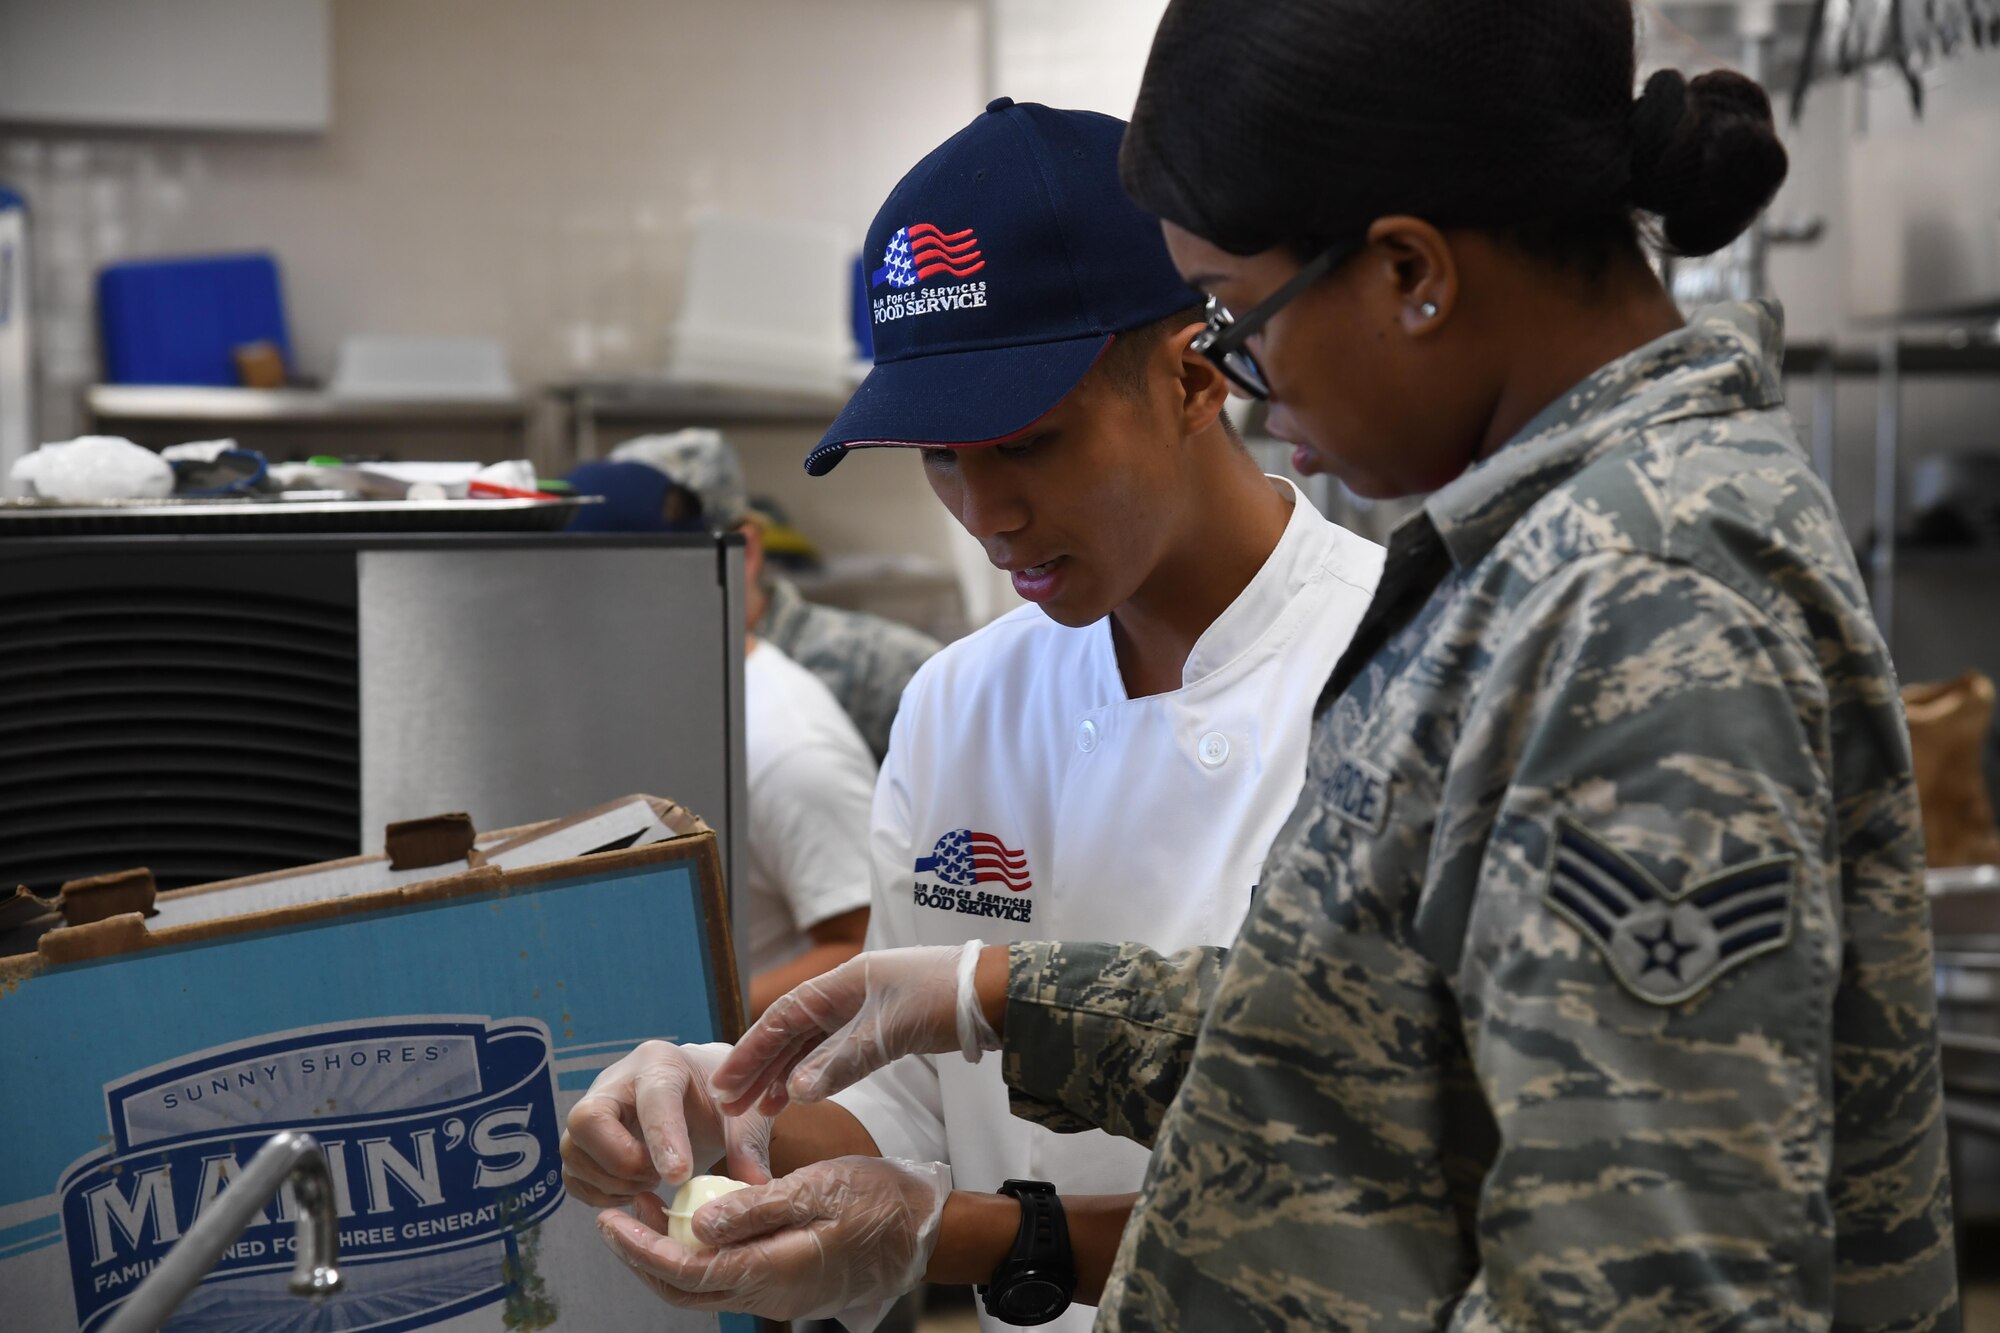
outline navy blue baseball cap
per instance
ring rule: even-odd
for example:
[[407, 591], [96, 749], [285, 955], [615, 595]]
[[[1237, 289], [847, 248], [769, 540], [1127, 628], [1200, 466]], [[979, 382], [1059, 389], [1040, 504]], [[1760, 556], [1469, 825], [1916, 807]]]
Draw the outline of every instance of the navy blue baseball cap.
[[566, 478], [576, 495], [600, 497], [602, 502], [580, 508], [566, 529], [575, 532], [661, 532], [706, 531], [698, 497], [682, 490], [676, 503], [677, 484], [657, 467], [634, 461], [597, 461], [580, 463]]
[[823, 476], [854, 447], [972, 447], [1005, 442], [1026, 432], [1075, 388], [1117, 335], [1202, 303], [1203, 297], [1181, 280], [1165, 246], [1158, 219], [1134, 205], [1121, 188], [1117, 163], [1125, 122], [1100, 114], [1001, 99], [908, 172], [889, 196], [867, 233], [864, 264], [876, 365], [805, 462], [808, 473]]

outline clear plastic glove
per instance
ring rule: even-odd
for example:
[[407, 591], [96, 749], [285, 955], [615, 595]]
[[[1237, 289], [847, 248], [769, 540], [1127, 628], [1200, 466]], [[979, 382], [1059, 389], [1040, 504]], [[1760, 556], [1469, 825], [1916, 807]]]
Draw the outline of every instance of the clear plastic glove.
[[727, 1116], [710, 1092], [710, 1079], [732, 1048], [726, 1043], [685, 1046], [650, 1040], [602, 1072], [569, 1113], [560, 1146], [567, 1191], [587, 1204], [616, 1208], [646, 1198], [663, 1185], [677, 1186], [721, 1159], [728, 1175], [753, 1185], [769, 1182], [770, 1117], [755, 1113]]
[[769, 1184], [732, 1193], [710, 1202], [693, 1216], [693, 1230], [703, 1249], [681, 1245], [665, 1236], [666, 1214], [650, 1196], [639, 1198], [637, 1218], [615, 1209], [601, 1213], [597, 1223], [608, 1245], [666, 1301], [682, 1308], [750, 1313], [773, 1319], [823, 1318], [899, 1295], [919, 1283], [935, 1248], [951, 1181], [948, 1166], [869, 1157], [842, 1157], [816, 1163]]
[[864, 953], [792, 990], [771, 1005], [739, 1042], [714, 1076], [715, 1093], [726, 1110], [743, 1111], [754, 1105], [766, 1115], [776, 1115], [793, 1097], [804, 1102], [822, 1100], [903, 1056], [961, 1051], [969, 1062], [977, 1062], [982, 1052], [1000, 1049], [1000, 1041], [981, 1011], [973, 977], [984, 942], [975, 939], [960, 946], [922, 946]]

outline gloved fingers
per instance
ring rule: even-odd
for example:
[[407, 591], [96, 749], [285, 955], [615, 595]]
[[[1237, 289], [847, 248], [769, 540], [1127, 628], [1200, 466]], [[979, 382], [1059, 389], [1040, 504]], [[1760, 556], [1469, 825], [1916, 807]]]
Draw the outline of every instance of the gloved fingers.
[[733, 1117], [727, 1123], [727, 1149], [724, 1160], [724, 1171], [731, 1177], [752, 1186], [767, 1184], [772, 1178], [770, 1167], [770, 1148], [772, 1125], [770, 1118], [760, 1115]]
[[632, 1085], [641, 1142], [660, 1181], [677, 1186], [689, 1178], [702, 1163], [694, 1163], [687, 1120], [687, 1102], [695, 1070], [685, 1061], [676, 1059], [647, 1066], [634, 1076]]
[[645, 1193], [634, 1197], [632, 1204], [635, 1215], [642, 1225], [653, 1231], [664, 1235], [668, 1230], [670, 1215], [666, 1205], [655, 1193]]
[[[739, 1311], [781, 1320], [830, 1314], [856, 1303], [844, 1272], [834, 1270], [814, 1230], [792, 1230], [723, 1251], [691, 1251], [664, 1238], [648, 1244], [645, 1232], [622, 1213], [608, 1212], [599, 1218], [609, 1244], [661, 1299], [684, 1309]], [[620, 1235], [621, 1218], [630, 1236]]]
[[755, 1109], [760, 1114], [774, 1118], [782, 1113], [791, 1100], [782, 1075], [768, 1087], [757, 1100]]
[[636, 1117], [626, 1096], [601, 1094], [594, 1089], [576, 1103], [568, 1115], [560, 1151], [566, 1168], [589, 1167], [594, 1181], [604, 1184], [627, 1181], [639, 1189], [650, 1188], [658, 1182], [654, 1166], [638, 1136]]
[[[613, 1251], [632, 1268], [685, 1293], [725, 1288], [729, 1283], [710, 1280], [715, 1267], [715, 1254], [694, 1249], [671, 1239], [663, 1230], [615, 1209], [602, 1211], [596, 1220], [601, 1235]], [[663, 1215], [664, 1209], [650, 1210], [656, 1219]]]
[[882, 1038], [880, 1010], [871, 1006], [833, 1037], [816, 1048], [795, 1065], [784, 1083], [788, 1099], [806, 1103], [820, 1101], [854, 1084], [891, 1062], [896, 1054]]
[[725, 1249], [695, 1248], [681, 1244], [621, 1211], [608, 1209], [597, 1218], [601, 1235], [628, 1265], [684, 1293], [721, 1292], [745, 1296], [762, 1292], [789, 1278], [816, 1289], [825, 1274], [824, 1253], [817, 1237], [796, 1228]]
[[753, 1106], [773, 1116], [793, 1099], [822, 1098], [905, 1055], [962, 1049], [958, 1018], [961, 963], [978, 943], [957, 946], [923, 946], [865, 953], [798, 987], [772, 1004], [715, 1070], [710, 1083], [717, 1098], [732, 1114]]
[[643, 1183], [612, 1176], [598, 1170], [586, 1159], [573, 1159], [570, 1145], [566, 1139], [563, 1146], [564, 1171], [564, 1186], [567, 1192], [586, 1203], [599, 1207], [616, 1207], [625, 1205], [635, 1197], [655, 1187], [657, 1181]]
[[753, 1240], [787, 1228], [805, 1225], [824, 1214], [824, 1197], [813, 1166], [779, 1180], [722, 1196], [694, 1212], [690, 1226], [698, 1242], [708, 1246], [721, 1246]]
[[805, 1102], [823, 1100], [904, 1056], [943, 1053], [964, 1048], [960, 1027], [962, 978], [969, 979], [982, 945], [977, 939], [960, 946], [908, 948], [861, 955], [852, 962], [861, 966], [866, 985], [864, 1000], [841, 1030], [800, 1060], [787, 1077], [786, 1090], [790, 1099]]
[[798, 1063], [829, 1038], [824, 1031], [811, 1035], [801, 1034], [781, 1048], [773, 1051], [769, 1059], [753, 1069], [749, 1067], [731, 1083], [725, 1084], [721, 1079], [728, 1070], [718, 1071], [715, 1093], [727, 1114], [755, 1114], [776, 1117], [791, 1102], [786, 1081]]
[[[680, 1308], [699, 1310], [726, 1310], [745, 1299], [744, 1293], [737, 1291], [695, 1291], [663, 1278], [635, 1263], [620, 1251], [620, 1257], [625, 1259], [636, 1275], [663, 1300]], [[642, 1224], [655, 1231], [663, 1232], [667, 1224], [667, 1214], [663, 1205], [653, 1196], [641, 1196], [638, 1205], [639, 1218]]]
[[950, 1171], [942, 1164], [847, 1156], [816, 1163], [779, 1180], [722, 1196], [699, 1209], [692, 1220], [696, 1245], [679, 1244], [661, 1233], [669, 1215], [657, 1199], [644, 1195], [635, 1202], [636, 1217], [608, 1210], [597, 1219], [606, 1243], [664, 1299], [689, 1308], [720, 1308], [786, 1319], [834, 1313], [899, 1293], [919, 1281], [936, 1242], [941, 1214], [950, 1194]]
[[736, 1044], [734, 1051], [713, 1074], [712, 1087], [725, 1112], [738, 1115], [754, 1107], [765, 1115], [774, 1115], [785, 1106], [784, 1081], [799, 1060], [826, 1039], [829, 1030], [804, 1015], [795, 990], [773, 1003]]
[[864, 954], [794, 988], [768, 1007], [716, 1070], [711, 1083], [725, 1109], [736, 1112], [757, 1102], [766, 1114], [775, 1114], [784, 1104], [783, 1081], [800, 1058], [846, 1024], [867, 999], [868, 971], [860, 965]]

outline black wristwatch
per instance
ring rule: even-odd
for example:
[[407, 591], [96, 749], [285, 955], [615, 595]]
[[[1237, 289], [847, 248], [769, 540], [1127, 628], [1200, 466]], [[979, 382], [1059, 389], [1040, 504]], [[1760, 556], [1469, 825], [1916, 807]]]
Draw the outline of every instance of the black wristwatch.
[[1010, 1254], [996, 1270], [989, 1284], [979, 1289], [986, 1312], [994, 1318], [1013, 1325], [1030, 1326], [1048, 1323], [1063, 1313], [1071, 1303], [1078, 1281], [1064, 1209], [1053, 1185], [1039, 1180], [1005, 1180], [998, 1192], [1015, 1198], [1021, 1205], [1021, 1222]]

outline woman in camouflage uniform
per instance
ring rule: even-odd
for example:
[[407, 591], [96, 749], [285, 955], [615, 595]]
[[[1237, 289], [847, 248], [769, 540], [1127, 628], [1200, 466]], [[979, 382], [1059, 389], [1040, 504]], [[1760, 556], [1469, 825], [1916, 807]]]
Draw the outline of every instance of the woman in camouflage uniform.
[[816, 1096], [905, 1051], [1001, 1049], [1017, 1113], [1056, 1126], [1098, 1125], [1154, 1145], [1151, 1171], [1104, 1292], [1099, 1329], [1951, 1328], [1957, 1320], [1921, 835], [1898, 691], [1841, 526], [1781, 404], [1779, 312], [1764, 304], [1679, 314], [1645, 260], [1641, 229], [1684, 256], [1728, 245], [1768, 202], [1786, 170], [1764, 93], [1739, 75], [1657, 73], [1634, 101], [1633, 13], [1623, 0], [1464, 5], [1442, 0], [1174, 0], [1157, 38], [1123, 157], [1127, 187], [1163, 218], [1177, 264], [1214, 299], [1207, 348], [1244, 391], [1271, 400], [1270, 429], [1362, 495], [1428, 497], [1394, 535], [1374, 606], [1322, 695], [1306, 783], [1234, 948], [1162, 956], [1113, 942], [865, 956], [778, 1003], [717, 1079], [735, 1096]]

